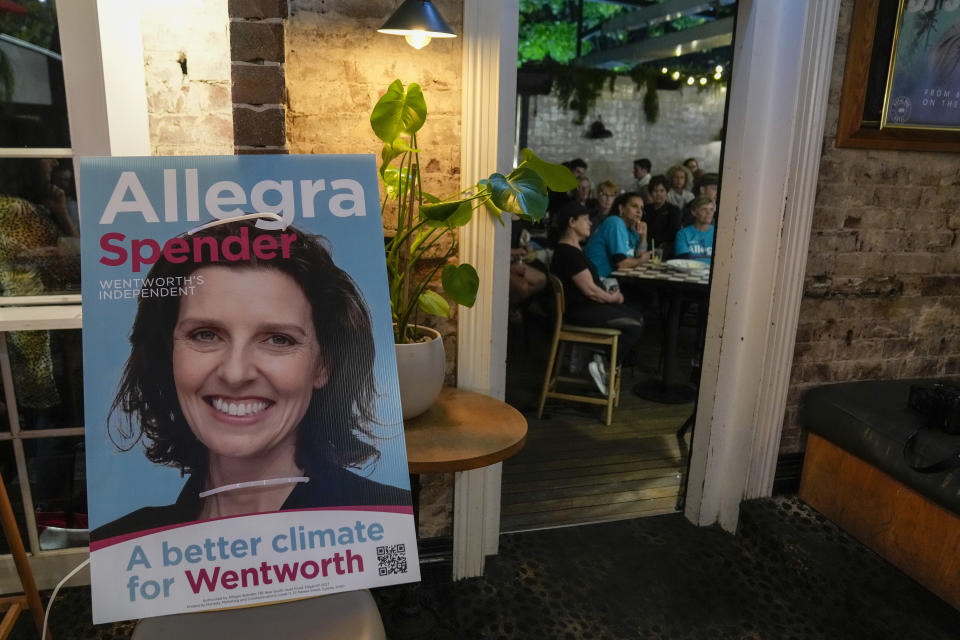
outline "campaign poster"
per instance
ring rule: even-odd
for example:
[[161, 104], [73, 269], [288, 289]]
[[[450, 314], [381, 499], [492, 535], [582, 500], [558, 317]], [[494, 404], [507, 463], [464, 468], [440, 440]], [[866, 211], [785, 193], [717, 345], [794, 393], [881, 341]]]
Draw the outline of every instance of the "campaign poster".
[[309, 156], [82, 158], [78, 162], [81, 207], [84, 386], [93, 619], [94, 623], [259, 604], [420, 580], [392, 333], [375, 157], [367, 155]]
[[912, 128], [960, 130], [960, 0], [901, 0], [883, 111], [882, 128]]

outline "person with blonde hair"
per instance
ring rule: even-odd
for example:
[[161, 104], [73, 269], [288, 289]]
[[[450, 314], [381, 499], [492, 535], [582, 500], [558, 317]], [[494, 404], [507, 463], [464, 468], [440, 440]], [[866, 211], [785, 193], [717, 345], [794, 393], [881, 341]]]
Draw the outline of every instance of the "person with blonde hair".
[[592, 225], [595, 228], [609, 215], [614, 201], [620, 193], [618, 186], [613, 182], [609, 180], [603, 180], [596, 188], [595, 193], [596, 197], [590, 199], [585, 205], [589, 213]]
[[691, 191], [694, 182], [692, 173], [684, 166], [680, 165], [676, 165], [667, 170], [666, 177], [670, 184], [670, 189], [668, 192], [668, 201], [682, 211], [689, 202], [693, 200], [695, 196]]

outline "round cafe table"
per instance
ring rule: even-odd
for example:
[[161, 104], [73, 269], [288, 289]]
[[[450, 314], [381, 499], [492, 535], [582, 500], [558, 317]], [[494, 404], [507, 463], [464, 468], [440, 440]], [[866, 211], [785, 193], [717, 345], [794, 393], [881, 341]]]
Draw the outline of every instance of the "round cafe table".
[[413, 474], [472, 470], [495, 464], [517, 453], [524, 445], [527, 432], [527, 420], [513, 407], [492, 397], [473, 392], [448, 387], [443, 389], [438, 399], [428, 411], [418, 417], [405, 421], [405, 435], [409, 472]]

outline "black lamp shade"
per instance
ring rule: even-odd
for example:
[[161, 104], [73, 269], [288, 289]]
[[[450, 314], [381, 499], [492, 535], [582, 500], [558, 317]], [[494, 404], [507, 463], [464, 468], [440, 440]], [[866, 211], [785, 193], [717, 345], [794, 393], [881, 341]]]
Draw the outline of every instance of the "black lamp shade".
[[423, 32], [433, 37], [455, 37], [456, 35], [434, 6], [429, 0], [405, 0], [402, 4], [378, 31], [384, 33], [399, 35], [405, 35], [413, 31]]

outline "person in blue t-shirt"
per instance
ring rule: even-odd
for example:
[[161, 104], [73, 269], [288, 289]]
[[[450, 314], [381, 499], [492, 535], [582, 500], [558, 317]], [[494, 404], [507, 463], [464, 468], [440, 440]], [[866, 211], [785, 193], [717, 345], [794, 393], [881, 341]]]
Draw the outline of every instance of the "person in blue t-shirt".
[[643, 220], [643, 200], [639, 193], [623, 193], [615, 200], [610, 209], [610, 214], [601, 224], [589, 240], [584, 251], [587, 257], [596, 268], [600, 278], [607, 278], [615, 269], [627, 269], [649, 260], [650, 254], [647, 250], [647, 225]]
[[699, 196], [691, 204], [691, 211], [695, 220], [692, 225], [682, 228], [677, 232], [674, 250], [676, 258], [685, 258], [697, 260], [707, 264], [711, 264], [714, 239], [714, 232], [713, 219], [715, 211], [715, 205], [711, 198], [704, 196]]

